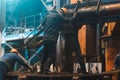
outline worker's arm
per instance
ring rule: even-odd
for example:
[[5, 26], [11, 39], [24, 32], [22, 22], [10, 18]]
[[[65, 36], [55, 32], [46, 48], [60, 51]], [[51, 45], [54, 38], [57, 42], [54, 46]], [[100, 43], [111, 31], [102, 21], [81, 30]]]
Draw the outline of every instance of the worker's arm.
[[66, 17], [62, 15], [61, 16], [63, 20], [63, 21], [67, 23], [68, 22], [73, 22], [75, 19], [77, 15], [77, 13], [75, 12], [72, 17]]
[[46, 22], [46, 16], [41, 22], [41, 26], [45, 26]]

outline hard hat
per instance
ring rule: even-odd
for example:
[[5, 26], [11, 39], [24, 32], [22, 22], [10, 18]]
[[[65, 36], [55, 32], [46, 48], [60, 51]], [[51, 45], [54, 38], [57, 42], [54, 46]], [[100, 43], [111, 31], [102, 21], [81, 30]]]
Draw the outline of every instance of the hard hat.
[[68, 12], [68, 10], [67, 9], [63, 7], [64, 8], [59, 9], [61, 10], [65, 13], [64, 14]]
[[13, 53], [18, 53], [17, 49], [13, 48], [13, 50], [12, 48], [10, 52]]

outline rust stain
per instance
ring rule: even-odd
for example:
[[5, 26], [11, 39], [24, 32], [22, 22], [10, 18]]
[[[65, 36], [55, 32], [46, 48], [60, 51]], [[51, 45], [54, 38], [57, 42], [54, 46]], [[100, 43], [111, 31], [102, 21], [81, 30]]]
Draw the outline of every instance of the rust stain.
[[82, 54], [85, 55], [86, 53], [86, 25], [83, 25], [81, 29], [79, 30], [78, 34], [78, 38], [80, 45]]

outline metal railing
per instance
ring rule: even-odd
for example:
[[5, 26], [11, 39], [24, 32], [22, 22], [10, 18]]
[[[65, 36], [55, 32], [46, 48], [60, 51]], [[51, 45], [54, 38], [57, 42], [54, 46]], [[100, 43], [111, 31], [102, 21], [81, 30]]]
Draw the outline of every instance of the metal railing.
[[8, 35], [19, 33], [23, 33], [32, 31], [38, 26], [39, 26], [41, 19], [41, 15], [40, 14], [36, 14], [34, 15], [28, 16], [21, 18], [16, 21], [15, 20], [13, 24], [15, 25], [8, 25], [5, 32], [7, 36]]

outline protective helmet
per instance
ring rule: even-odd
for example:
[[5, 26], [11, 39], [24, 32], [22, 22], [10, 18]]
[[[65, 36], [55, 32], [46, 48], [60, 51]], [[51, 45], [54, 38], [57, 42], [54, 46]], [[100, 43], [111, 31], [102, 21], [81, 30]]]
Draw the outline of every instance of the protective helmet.
[[67, 9], [63, 7], [64, 8], [61, 8], [58, 12], [63, 15], [65, 15], [65, 12], [66, 14], [68, 10]]
[[60, 9], [65, 13], [69, 12], [68, 11], [67, 9], [63, 7], [63, 8]]
[[12, 48], [10, 52], [13, 53], [18, 53], [17, 49], [13, 48], [13, 50]]

